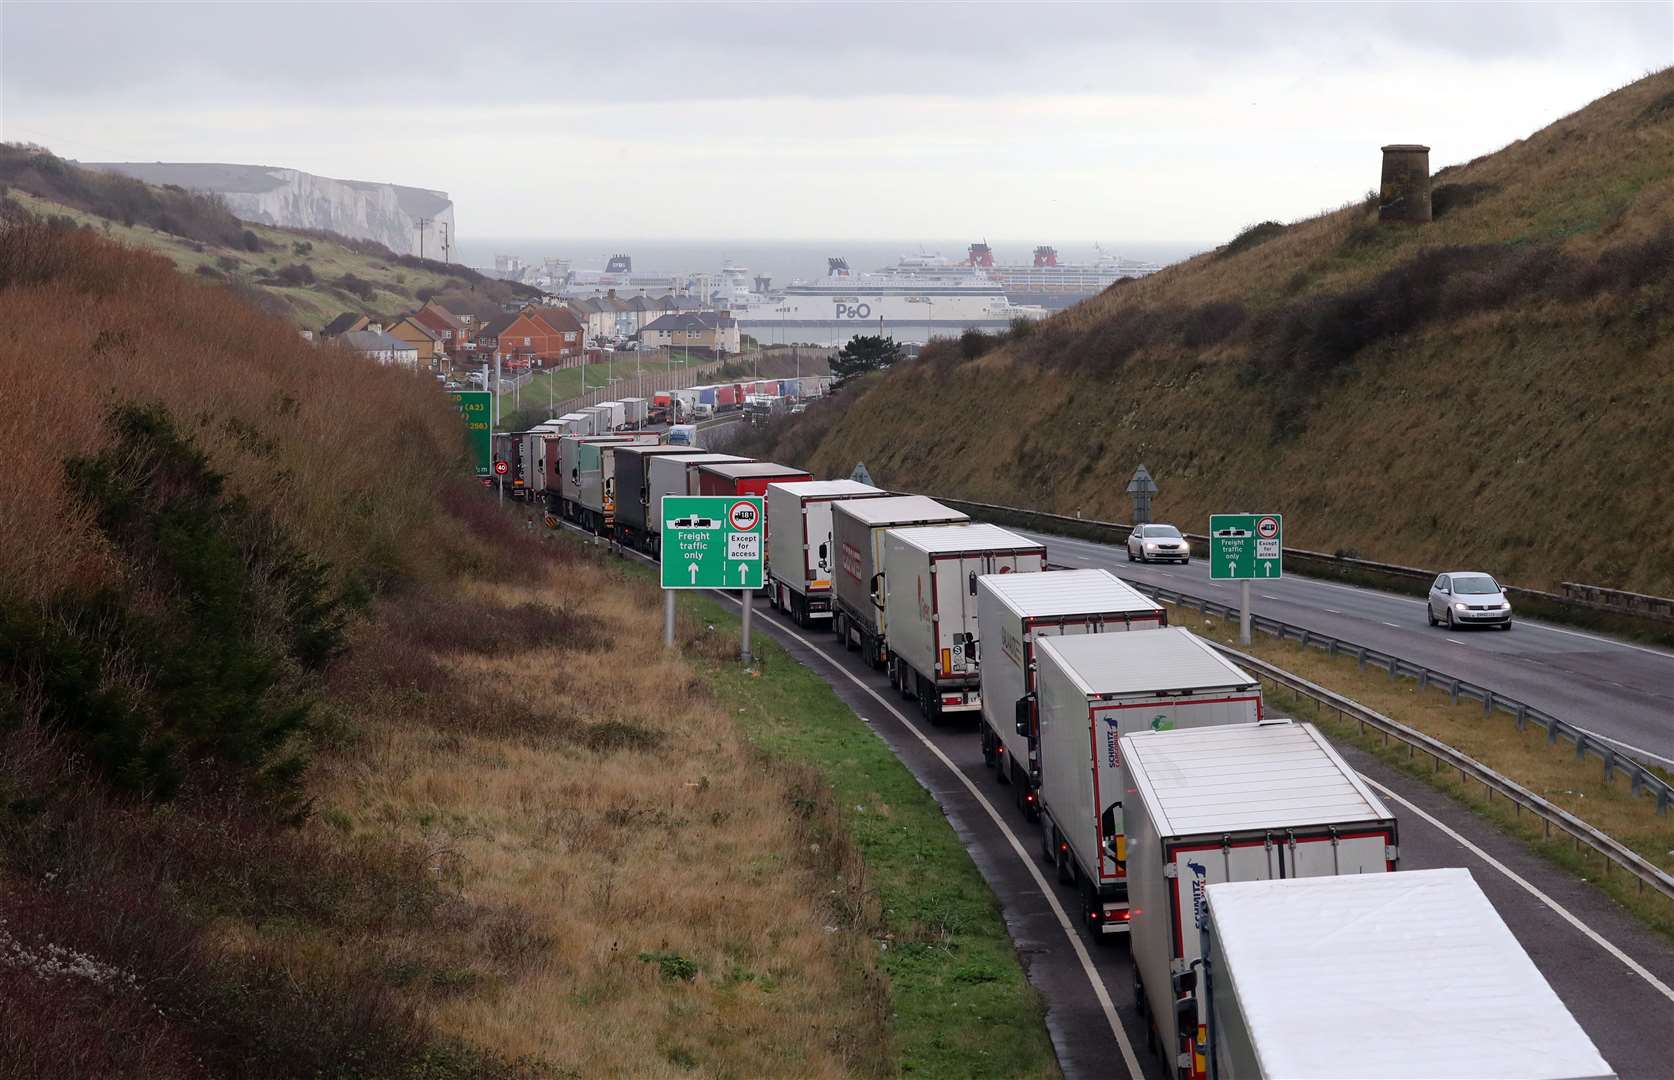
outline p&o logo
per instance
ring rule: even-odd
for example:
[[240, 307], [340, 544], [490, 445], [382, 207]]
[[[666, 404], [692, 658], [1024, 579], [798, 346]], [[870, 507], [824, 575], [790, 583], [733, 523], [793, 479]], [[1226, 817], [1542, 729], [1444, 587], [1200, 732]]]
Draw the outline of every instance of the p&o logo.
[[836, 304], [834, 318], [841, 319], [868, 319], [871, 315], [870, 305], [862, 302], [854, 305]]

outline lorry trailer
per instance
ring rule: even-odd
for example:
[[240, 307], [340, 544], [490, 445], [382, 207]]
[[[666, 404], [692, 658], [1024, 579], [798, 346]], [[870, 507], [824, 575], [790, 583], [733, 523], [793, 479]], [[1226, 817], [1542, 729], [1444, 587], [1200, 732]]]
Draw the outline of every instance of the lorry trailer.
[[644, 538], [649, 544], [649, 553], [655, 556], [660, 554], [661, 503], [665, 496], [691, 494], [696, 482], [695, 477], [697, 466], [708, 463], [743, 462], [751, 459], [734, 455], [697, 451], [686, 454], [659, 455], [650, 461], [647, 471], [650, 486], [646, 506], [646, 528], [649, 535]]
[[[1009, 699], [1014, 719], [1013, 737], [1038, 724], [1038, 788], [1033, 792], [1040, 820], [1042, 853], [1056, 868], [1061, 881], [1077, 888], [1087, 929], [1100, 939], [1128, 932], [1130, 915], [1124, 809], [1125, 792], [1131, 787], [1117, 743], [1122, 733], [1260, 722], [1263, 717], [1259, 683], [1185, 628], [1156, 628], [1138, 633], [1085, 633], [1039, 637], [1034, 643], [1035, 685], [1032, 691]], [[1012, 663], [1000, 650], [984, 646], [983, 668]], [[984, 709], [997, 717], [1007, 703], [988, 701], [985, 685]], [[1004, 633], [990, 627], [991, 607], [982, 624], [985, 634]]]
[[617, 542], [648, 554], [654, 554], [655, 550], [652, 539], [658, 528], [649, 521], [659, 513], [660, 503], [652, 501], [650, 472], [653, 461], [659, 457], [672, 457], [684, 460], [705, 456], [701, 451], [682, 446], [625, 444], [614, 447], [614, 511], [613, 530]]
[[812, 479], [810, 474], [804, 470], [768, 462], [748, 461], [725, 463], [705, 463], [697, 466], [697, 489], [689, 493], [696, 495], [717, 496], [764, 496], [768, 485], [776, 482], [807, 481]]
[[629, 444], [655, 445], [657, 437], [653, 432], [639, 435], [619, 435], [582, 437], [564, 436], [557, 440], [557, 464], [560, 492], [559, 513], [565, 518], [595, 533], [607, 532], [613, 515], [613, 457], [608, 453], [613, 446]]
[[925, 717], [936, 724], [948, 713], [980, 713], [979, 660], [973, 646], [978, 634], [977, 579], [984, 574], [1042, 572], [1045, 568], [1045, 546], [988, 523], [890, 528], [883, 535], [883, 586], [891, 679], [904, 697], [917, 700]]
[[629, 397], [621, 400], [624, 407], [624, 428], [638, 430], [647, 424], [649, 408], [649, 402], [644, 397]]
[[1214, 883], [1204, 888], [1202, 981], [1208, 1018], [1207, 1073], [1210, 1080], [1346, 1080], [1397, 1077], [1407, 1080], [1446, 1080], [1463, 1076], [1484, 1080], [1613, 1080], [1614, 1072], [1504, 923], [1467, 869], [1449, 868], [1386, 874]]
[[815, 620], [831, 617], [831, 591], [836, 562], [832, 533], [832, 508], [836, 502], [889, 496], [888, 491], [843, 478], [839, 480], [770, 483], [765, 492], [769, 606], [787, 611], [798, 624], [806, 626]]
[[1035, 642], [1045, 637], [1157, 628], [1166, 625], [1165, 609], [1104, 569], [1080, 569], [1036, 574], [991, 575], [978, 578], [979, 673], [982, 704], [981, 742], [985, 763], [996, 769], [999, 780], [1012, 784], [1014, 800], [1032, 821], [1036, 815], [1039, 771], [1036, 711], [1032, 702], [1027, 730], [1018, 731], [1015, 704], [1036, 690]]
[[887, 663], [886, 624], [883, 587], [883, 536], [892, 527], [963, 524], [969, 521], [969, 516], [926, 497], [914, 495], [840, 502], [832, 507], [833, 541], [836, 546], [838, 567], [832, 591], [834, 632], [847, 649], [859, 649], [871, 668], [882, 669]]
[[1132, 913], [1130, 933], [1138, 1002], [1151, 1021], [1166, 1069], [1181, 1080], [1206, 1080], [1207, 1017], [1205, 996], [1198, 993], [1203, 963], [1201, 929], [1206, 886], [1217, 883], [1393, 872], [1398, 858], [1396, 818], [1311, 724], [1271, 719], [1261, 723], [1177, 730], [1146, 730], [1120, 736], [1118, 754], [1129, 778], [1122, 812]]

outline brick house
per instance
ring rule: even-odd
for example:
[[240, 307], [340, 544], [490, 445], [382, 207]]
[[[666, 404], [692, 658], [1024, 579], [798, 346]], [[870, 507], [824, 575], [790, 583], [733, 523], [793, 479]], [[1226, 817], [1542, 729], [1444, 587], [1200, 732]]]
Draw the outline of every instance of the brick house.
[[434, 301], [429, 301], [411, 316], [417, 322], [434, 332], [438, 336], [447, 355], [455, 357], [468, 350], [469, 336], [464, 321]]
[[423, 369], [436, 369], [446, 357], [444, 346], [439, 334], [410, 314], [401, 318], [386, 328], [385, 333], [412, 346], [416, 350], [417, 362]]

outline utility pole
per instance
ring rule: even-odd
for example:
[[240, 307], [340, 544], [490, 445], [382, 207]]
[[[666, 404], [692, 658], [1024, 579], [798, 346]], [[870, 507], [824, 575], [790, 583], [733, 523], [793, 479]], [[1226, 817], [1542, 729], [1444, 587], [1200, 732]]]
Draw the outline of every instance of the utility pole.
[[425, 232], [432, 220], [424, 218], [419, 218], [416, 222], [419, 234], [420, 258], [424, 258], [424, 250]]
[[450, 254], [451, 248], [448, 226], [447, 222], [437, 222], [441, 231], [441, 239], [443, 254], [443, 263], [451, 262]]

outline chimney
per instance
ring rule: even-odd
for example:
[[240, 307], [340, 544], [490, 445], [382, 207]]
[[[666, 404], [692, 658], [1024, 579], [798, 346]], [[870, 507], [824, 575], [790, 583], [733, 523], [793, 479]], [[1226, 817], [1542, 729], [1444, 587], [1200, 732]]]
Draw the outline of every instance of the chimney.
[[1391, 144], [1383, 147], [1382, 175], [1379, 196], [1379, 221], [1386, 222], [1426, 223], [1432, 220], [1430, 177], [1428, 158], [1430, 147], [1414, 144]]

